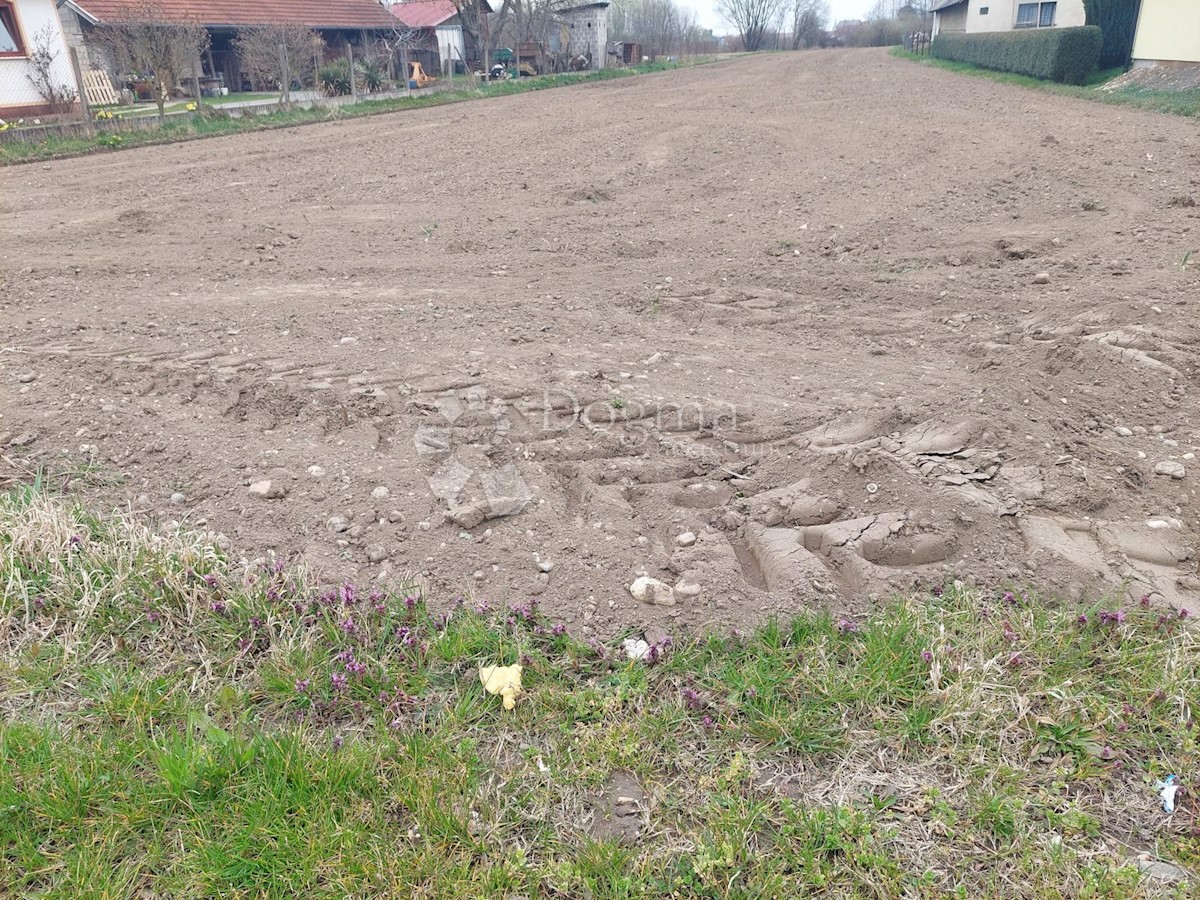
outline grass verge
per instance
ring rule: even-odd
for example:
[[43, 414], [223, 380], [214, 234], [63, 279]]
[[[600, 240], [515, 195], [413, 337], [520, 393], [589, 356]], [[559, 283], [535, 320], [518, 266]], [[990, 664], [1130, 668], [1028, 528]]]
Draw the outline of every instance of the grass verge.
[[[615, 642], [581, 642], [527, 604], [491, 609], [482, 601], [434, 603], [409, 590], [373, 591], [347, 584], [321, 590], [274, 560], [235, 566], [206, 536], [88, 512], [32, 488], [0, 495], [0, 856], [7, 897], [647, 897], [932, 896], [1087, 897], [1190, 896], [1200, 855], [1195, 803], [1186, 789], [1173, 816], [1165, 815], [1151, 783], [1172, 771], [1189, 787], [1198, 759], [1196, 633], [1179, 615], [1143, 607], [1057, 607], [1017, 592], [955, 588], [894, 600], [861, 622], [810, 613], [743, 633], [683, 636], [657, 647], [653, 664], [629, 661]], [[525, 665], [525, 692], [511, 713], [480, 688], [477, 666], [496, 661]], [[1158, 860], [1161, 880], [1139, 870]]]
[[204, 112], [190, 117], [170, 119], [161, 127], [120, 131], [102, 130], [90, 137], [70, 137], [50, 136], [39, 142], [13, 142], [0, 144], [0, 165], [42, 161], [147, 145], [160, 144], [339, 120], [548, 89], [670, 70], [686, 65], [701, 65], [712, 60], [699, 58], [685, 63], [653, 63], [621, 69], [608, 69], [581, 74], [548, 75], [489, 84], [481, 88], [438, 92], [424, 95], [343, 105], [339, 107], [283, 110], [255, 115], [252, 108], [243, 109], [243, 117], [235, 118], [223, 114], [208, 103]]
[[891, 55], [918, 63], [962, 74], [985, 78], [1002, 83], [1058, 94], [1082, 98], [1113, 105], [1125, 105], [1156, 112], [1191, 117], [1200, 116], [1200, 89], [1173, 91], [1148, 88], [1133, 83], [1117, 88], [1105, 88], [1106, 84], [1123, 73], [1121, 68], [1098, 71], [1083, 85], [1066, 85], [1018, 74], [995, 71], [960, 62], [939, 59], [926, 55], [913, 54], [897, 47], [891, 50]]

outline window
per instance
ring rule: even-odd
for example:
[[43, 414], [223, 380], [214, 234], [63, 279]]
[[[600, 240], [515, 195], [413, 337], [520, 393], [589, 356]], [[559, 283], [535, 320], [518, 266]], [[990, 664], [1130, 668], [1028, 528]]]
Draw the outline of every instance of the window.
[[979, 15], [983, 16], [984, 15], [988, 15], [989, 11], [989, 7], [984, 6], [979, 9]]
[[25, 50], [13, 3], [8, 0], [0, 0], [0, 57], [25, 56]]
[[1032, 2], [1018, 4], [1015, 28], [1051, 27], [1055, 25], [1057, 2]]

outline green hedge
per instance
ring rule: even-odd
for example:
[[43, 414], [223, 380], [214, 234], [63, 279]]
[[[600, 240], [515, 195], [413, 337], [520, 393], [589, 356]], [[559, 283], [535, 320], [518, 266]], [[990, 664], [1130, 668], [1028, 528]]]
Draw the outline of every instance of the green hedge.
[[1017, 73], [1064, 83], [1081, 84], [1097, 68], [1102, 42], [1101, 28], [1092, 26], [1049, 28], [997, 33], [967, 34], [939, 34], [932, 43], [932, 55], [939, 58], [973, 64], [984, 68]]

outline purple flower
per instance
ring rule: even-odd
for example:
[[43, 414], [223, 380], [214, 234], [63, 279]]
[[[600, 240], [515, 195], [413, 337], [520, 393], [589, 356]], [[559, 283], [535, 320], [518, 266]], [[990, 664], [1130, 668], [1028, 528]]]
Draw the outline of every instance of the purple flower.
[[706, 715], [702, 718], [701, 723], [702, 727], [708, 730], [714, 729], [715, 725], [713, 718], [710, 715]]
[[300, 679], [295, 681], [294, 686], [295, 691], [302, 694], [307, 692], [310, 686], [310, 681], [307, 679]]
[[333, 750], [338, 750], [342, 748], [344, 744], [344, 738], [341, 736], [335, 736], [332, 742]]
[[1190, 614], [1188, 609], [1184, 608], [1180, 608], [1178, 612], [1179, 618], [1186, 619]]
[[349, 582], [345, 582], [341, 587], [341, 596], [343, 604], [348, 607], [352, 606], [359, 602], [357, 594], [357, 590], [355, 586]]
[[1126, 614], [1122, 609], [1115, 611], [1100, 611], [1098, 617], [1101, 624], [1116, 625], [1123, 624], [1126, 618]]
[[413, 595], [409, 595], [404, 598], [404, 604], [406, 608], [410, 612], [414, 610], [417, 603], [417, 597]]
[[1151, 598], [1149, 594], [1144, 594], [1139, 600], [1139, 605], [1144, 608], [1149, 608], [1151, 605]]
[[46, 604], [44, 599], [40, 596], [33, 598], [33, 605], [36, 609], [40, 610], [45, 608]]
[[250, 623], [253, 629], [259, 629], [263, 627], [264, 622], [262, 618], [256, 616], [251, 618]]
[[700, 693], [693, 688], [689, 687], [683, 689], [682, 696], [688, 709], [695, 710], [701, 709], [704, 705]]
[[345, 670], [352, 675], [356, 676], [360, 676], [366, 673], [366, 665], [358, 661], [350, 661], [345, 664]]
[[357, 632], [357, 627], [352, 617], [348, 617], [342, 620], [338, 621], [338, 627], [344, 632], [348, 634], [353, 634]]
[[153, 623], [159, 622], [161, 618], [161, 614], [156, 610], [152, 609], [148, 609], [146, 614], [148, 622]]
[[212, 611], [219, 615], [223, 615], [226, 612], [227, 606], [224, 601], [217, 600], [210, 604]]
[[216, 576], [212, 574], [208, 574], [203, 577], [204, 582], [210, 587], [216, 588], [218, 584], [218, 580]]
[[1005, 591], [1002, 596], [1002, 600], [1007, 603], [1014, 605], [1018, 604], [1017, 603], [1017, 599], [1014, 593], [1010, 591]]
[[69, 549], [73, 550], [81, 547], [83, 543], [83, 538], [79, 535], [72, 535], [69, 541]]
[[837, 628], [840, 633], [845, 635], [859, 632], [860, 626], [852, 620], [845, 618], [840, 618], [837, 622]]
[[485, 615], [490, 612], [491, 608], [489, 602], [485, 599], [481, 599], [476, 606], [476, 613], [480, 615]]
[[1011, 643], [1015, 643], [1018, 637], [1017, 633], [1013, 630], [1009, 621], [1005, 620], [1003, 624], [1003, 633], [1005, 638]]
[[1007, 664], [1011, 667], [1019, 667], [1023, 665], [1023, 659], [1019, 653], [1015, 653], [1010, 656]]
[[[560, 637], [566, 634], [567, 629], [564, 623], [557, 623], [550, 630], [551, 635], [555, 637]], [[1181, 613], [1186, 612], [1181, 609]]]
[[1088, 622], [1088, 617], [1086, 613], [1080, 613], [1076, 619], [1078, 626], [1085, 626]]
[[330, 679], [333, 690], [338, 691], [344, 690], [347, 686], [347, 679], [344, 674], [335, 672], [331, 674]]
[[944, 587], [939, 585], [933, 587], [931, 591], [932, 595], [939, 598], [944, 595]]
[[932, 663], [933, 659], [933, 653], [927, 650], [921, 651], [921, 657], [925, 663]]

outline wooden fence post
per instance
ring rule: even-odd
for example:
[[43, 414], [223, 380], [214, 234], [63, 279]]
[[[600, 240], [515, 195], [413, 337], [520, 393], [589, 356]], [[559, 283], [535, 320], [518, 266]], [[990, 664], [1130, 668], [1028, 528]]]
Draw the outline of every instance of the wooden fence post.
[[349, 64], [349, 74], [352, 103], [357, 103], [358, 99], [356, 78], [354, 64], [354, 60], [353, 43], [347, 42], [347, 53]]
[[77, 86], [79, 100], [83, 117], [86, 124], [86, 131], [89, 136], [92, 132], [92, 115], [88, 99], [76, 48], [68, 47], [69, 56]]

